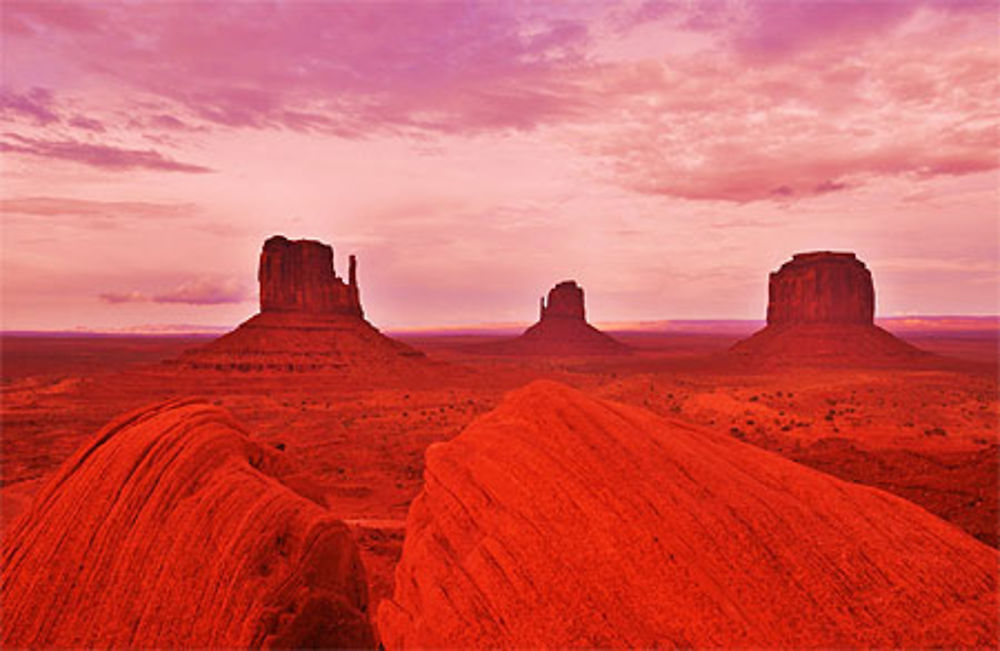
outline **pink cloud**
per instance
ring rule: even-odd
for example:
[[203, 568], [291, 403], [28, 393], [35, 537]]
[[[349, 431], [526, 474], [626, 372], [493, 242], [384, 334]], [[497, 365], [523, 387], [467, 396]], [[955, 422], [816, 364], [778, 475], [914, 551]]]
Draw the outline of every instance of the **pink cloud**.
[[235, 279], [216, 279], [203, 277], [184, 282], [173, 290], [154, 295], [152, 301], [159, 303], [181, 303], [199, 305], [212, 305], [243, 302], [251, 297], [241, 282]]
[[101, 121], [83, 116], [78, 115], [70, 119], [68, 123], [71, 126], [82, 129], [95, 132], [105, 132], [105, 127]]
[[35, 87], [23, 93], [16, 93], [9, 89], [0, 89], [0, 113], [9, 119], [13, 115], [29, 117], [37, 124], [46, 125], [61, 121], [59, 117], [54, 111], [52, 107], [53, 100], [51, 91], [44, 88]]
[[100, 293], [97, 297], [103, 302], [115, 305], [119, 304], [151, 302], [155, 303], [201, 305], [215, 305], [241, 303], [253, 298], [240, 280], [233, 278], [224, 278], [202, 276], [184, 282], [170, 290], [151, 295], [137, 290], [127, 291], [112, 291]]
[[113, 304], [136, 303], [149, 301], [149, 297], [135, 290], [130, 292], [105, 292], [98, 295], [99, 299], [106, 303]]
[[[467, 128], [526, 128], [549, 116], [552, 103], [531, 100], [539, 91], [527, 89], [527, 103], [514, 103], [515, 111], [484, 110], [499, 86], [508, 100], [519, 79], [547, 70], [565, 70], [580, 60], [589, 32], [583, 22], [545, 15], [551, 11], [518, 12], [504, 5], [491, 3], [239, 3], [198, 5], [198, 21], [190, 20], [190, 5], [167, 3], [140, 6], [114, 3], [81, 6], [55, 4], [44, 10], [14, 2], [10, 5], [5, 26], [15, 40], [45, 39], [49, 47], [75, 53], [74, 63], [86, 74], [101, 74], [175, 103], [200, 120], [228, 127], [319, 129], [341, 134], [358, 131], [345, 125], [364, 123], [368, 129], [403, 127], [435, 128], [442, 124], [462, 123]], [[441, 119], [422, 119], [427, 112], [442, 115]], [[569, 95], [561, 101], [579, 101]]]
[[652, 22], [668, 23], [689, 30], [717, 33], [732, 50], [756, 64], [778, 63], [804, 52], [839, 45], [853, 46], [873, 38], [881, 38], [920, 11], [930, 11], [940, 14], [978, 14], [984, 20], [996, 17], [997, 5], [991, 0], [878, 0], [870, 2], [861, 0], [746, 0], [736, 3], [725, 0], [701, 0], [697, 3], [678, 0], [647, 0], [632, 10], [621, 12], [617, 23], [621, 29], [628, 30]]
[[24, 137], [13, 133], [3, 133], [4, 140], [0, 142], [0, 152], [9, 152], [53, 159], [71, 161], [97, 168], [122, 171], [126, 170], [145, 169], [191, 173], [202, 173], [214, 171], [203, 166], [175, 161], [154, 150], [141, 150], [120, 148], [107, 145], [93, 144], [69, 140], [55, 141]]
[[36, 35], [47, 27], [77, 32], [86, 32], [99, 30], [101, 26], [101, 14], [94, 8], [83, 3], [66, 1], [38, 2], [27, 0], [14, 0], [4, 3], [4, 10], [0, 15], [0, 23], [4, 33], [21, 35], [26, 34]]
[[87, 228], [102, 230], [130, 224], [134, 220], [142, 220], [148, 223], [166, 220], [171, 221], [194, 216], [197, 211], [192, 204], [112, 201], [100, 201], [62, 197], [49, 197], [39, 196], [0, 199], [0, 212], [6, 220], [30, 220], [42, 229], [57, 223], [70, 223]]
[[[935, 14], [907, 33], [886, 32], [882, 39], [853, 43], [850, 56], [845, 57], [843, 40], [765, 65], [743, 67], [726, 58], [705, 58], [606, 66], [593, 91], [613, 105], [616, 119], [582, 127], [587, 150], [604, 158], [620, 183], [641, 192], [689, 199], [726, 201], [791, 200], [846, 190], [887, 177], [907, 177], [917, 180], [995, 170], [1000, 164], [995, 154], [1000, 135], [994, 101], [999, 94], [996, 39], [974, 38], [976, 18]], [[933, 35], [942, 48], [930, 51], [924, 45]]]

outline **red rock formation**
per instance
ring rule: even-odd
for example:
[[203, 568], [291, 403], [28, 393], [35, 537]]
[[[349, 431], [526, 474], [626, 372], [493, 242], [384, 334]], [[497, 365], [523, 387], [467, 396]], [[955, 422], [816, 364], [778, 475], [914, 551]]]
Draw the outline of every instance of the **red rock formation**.
[[548, 319], [562, 318], [585, 321], [584, 293], [582, 288], [574, 281], [568, 280], [559, 283], [549, 291], [547, 305], [543, 300], [541, 304], [540, 321]]
[[874, 364], [914, 360], [924, 356], [920, 351], [873, 324], [875, 299], [871, 273], [853, 253], [824, 252], [799, 253], [769, 276], [769, 298], [766, 327], [749, 338], [737, 343], [732, 350], [737, 357], [745, 357], [757, 364], [816, 363], [839, 365]]
[[357, 261], [353, 255], [349, 257], [348, 283], [344, 283], [334, 272], [332, 247], [312, 240], [291, 241], [282, 236], [273, 236], [266, 241], [261, 254], [259, 272], [261, 312], [221, 338], [183, 355], [178, 361], [182, 368], [230, 371], [266, 371], [289, 372], [331, 371], [369, 375], [382, 372], [395, 373], [402, 366], [411, 367], [423, 354], [382, 334], [363, 318], [357, 281]]
[[807, 323], [845, 323], [872, 325], [874, 314], [874, 291], [871, 274], [864, 264], [851, 253], [813, 252], [796, 254], [777, 271], [770, 274], [767, 322], [772, 325]]
[[393, 599], [380, 603], [377, 623], [386, 648], [701, 647], [854, 647], [995, 646], [997, 642], [997, 552], [911, 503], [881, 491], [841, 481], [727, 436], [662, 418], [638, 408], [593, 399], [574, 389], [540, 380], [507, 396], [497, 409], [475, 420], [456, 439], [427, 449], [424, 490], [411, 505]]
[[134, 412], [108, 425], [60, 468], [5, 537], [0, 582], [2, 601], [2, 644], [6, 647], [190, 647], [307, 646], [342, 647], [373, 646], [367, 614], [365, 575], [347, 527], [324, 508], [283, 485], [285, 469], [281, 453], [254, 443], [226, 411], [195, 401], [175, 401]]
[[384, 335], [364, 319], [339, 315], [320, 315], [296, 313], [265, 313], [256, 315], [239, 326], [232, 332], [201, 347], [185, 353], [177, 362], [186, 369], [249, 372], [335, 372], [342, 375], [370, 376], [381, 374], [395, 374], [405, 369], [418, 369], [424, 360], [423, 353]]
[[547, 305], [544, 297], [540, 302], [540, 315], [539, 322], [530, 327], [518, 339], [477, 347], [477, 352], [501, 354], [555, 356], [598, 355], [613, 355], [630, 352], [628, 347], [590, 325], [585, 319], [584, 292], [575, 281], [570, 280], [559, 283], [549, 291]]
[[331, 246], [312, 240], [291, 241], [280, 235], [269, 238], [265, 243], [261, 254], [258, 275], [260, 286], [260, 313], [277, 312], [302, 312], [316, 314], [343, 314], [363, 316], [356, 281], [356, 262], [354, 255], [350, 257], [349, 283], [344, 283], [336, 274], [333, 263], [333, 250]]

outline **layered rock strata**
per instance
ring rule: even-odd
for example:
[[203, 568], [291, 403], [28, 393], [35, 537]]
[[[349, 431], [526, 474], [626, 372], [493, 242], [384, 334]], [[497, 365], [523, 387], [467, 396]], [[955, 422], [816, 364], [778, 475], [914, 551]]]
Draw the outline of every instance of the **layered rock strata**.
[[4, 647], [68, 647], [225, 648], [269, 646], [371, 647], [374, 641], [368, 618], [365, 574], [347, 527], [322, 506], [298, 494], [283, 483], [287, 468], [280, 452], [254, 443], [226, 411], [197, 401], [179, 400], [136, 411], [109, 424], [60, 468], [5, 537], [0, 582], [2, 593], [2, 642]]

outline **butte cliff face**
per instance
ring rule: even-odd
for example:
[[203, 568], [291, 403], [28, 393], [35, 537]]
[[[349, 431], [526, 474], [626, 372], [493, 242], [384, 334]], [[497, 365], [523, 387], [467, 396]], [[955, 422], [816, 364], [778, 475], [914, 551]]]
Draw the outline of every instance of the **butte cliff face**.
[[364, 571], [347, 527], [325, 508], [290, 489], [283, 481], [288, 468], [280, 452], [254, 443], [225, 410], [191, 400], [169, 402], [129, 414], [106, 426], [57, 471], [27, 510], [5, 535], [2, 570], [2, 642], [4, 647], [132, 647], [229, 648], [269, 646], [370, 647], [374, 641], [367, 614], [367, 591]]
[[260, 313], [271, 313], [340, 314], [361, 317], [363, 313], [360, 302], [356, 273], [356, 259], [353, 255], [349, 257], [349, 277], [346, 283], [336, 275], [333, 260], [333, 250], [331, 246], [312, 240], [291, 241], [282, 236], [273, 236], [265, 242], [260, 258], [258, 277], [260, 288]]
[[767, 326], [749, 338], [737, 343], [732, 350], [735, 355], [766, 364], [775, 363], [814, 362], [837, 365], [863, 364], [913, 360], [923, 356], [920, 351], [873, 324], [875, 296], [871, 272], [853, 253], [823, 251], [796, 254], [777, 271], [770, 274]]
[[405, 366], [412, 366], [423, 354], [384, 335], [364, 319], [357, 277], [357, 262], [354, 256], [349, 257], [348, 277], [346, 281], [335, 273], [333, 247], [313, 240], [290, 240], [282, 236], [273, 236], [265, 242], [260, 258], [258, 277], [260, 288], [260, 312], [230, 333], [181, 357], [179, 364], [186, 368], [231, 371], [336, 371], [343, 374], [358, 373], [370, 375], [382, 372], [395, 373]]
[[539, 321], [513, 340], [481, 347], [481, 352], [501, 354], [555, 356], [598, 355], [615, 355], [630, 352], [628, 347], [587, 323], [585, 316], [584, 291], [575, 281], [568, 280], [559, 283], [549, 291], [547, 300], [543, 297], [540, 301]]
[[853, 253], [813, 252], [796, 254], [777, 271], [770, 274], [767, 320], [769, 325], [779, 325], [814, 323], [833, 323], [873, 325], [875, 300], [871, 272]]
[[594, 399], [561, 384], [541, 380], [508, 395], [496, 409], [472, 422], [457, 438], [426, 450], [425, 487], [410, 507], [405, 542], [392, 599], [381, 602], [376, 622], [386, 648], [746, 647], [993, 646], [997, 640], [997, 555], [993, 549], [911, 503], [878, 490], [844, 482], [721, 434], [668, 420], [641, 409]]
[[540, 309], [539, 322], [549, 319], [567, 319], [573, 321], [586, 321], [583, 289], [574, 281], [568, 280], [559, 283], [548, 292], [548, 300], [540, 299]]

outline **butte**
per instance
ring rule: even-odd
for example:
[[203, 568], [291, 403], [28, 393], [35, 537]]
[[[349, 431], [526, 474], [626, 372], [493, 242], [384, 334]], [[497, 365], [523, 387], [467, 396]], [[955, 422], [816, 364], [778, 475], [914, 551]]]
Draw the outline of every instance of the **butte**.
[[259, 263], [260, 311], [233, 331], [199, 348], [186, 352], [177, 362], [182, 368], [248, 371], [280, 371], [293, 372], [312, 371], [369, 372], [415, 365], [423, 354], [381, 333], [365, 319], [360, 301], [356, 256], [350, 255], [347, 282], [336, 275], [331, 246], [312, 240], [291, 240], [279, 235], [268, 239], [264, 244]]
[[630, 351], [629, 347], [619, 342], [591, 325], [586, 321], [583, 289], [573, 279], [559, 283], [549, 291], [548, 296], [540, 299], [540, 320], [515, 339], [479, 347], [479, 351], [500, 354], [550, 356], [603, 355], [625, 354]]
[[836, 365], [861, 365], [905, 362], [925, 357], [926, 353], [901, 340], [874, 324], [875, 293], [871, 274], [863, 262], [857, 259], [854, 253], [821, 251], [797, 254], [769, 276], [769, 297], [766, 327], [734, 345], [730, 351], [732, 355], [758, 362], [783, 364], [800, 362]]

